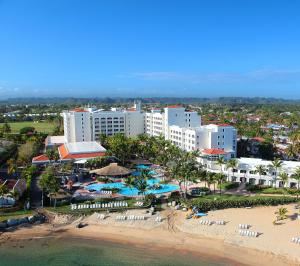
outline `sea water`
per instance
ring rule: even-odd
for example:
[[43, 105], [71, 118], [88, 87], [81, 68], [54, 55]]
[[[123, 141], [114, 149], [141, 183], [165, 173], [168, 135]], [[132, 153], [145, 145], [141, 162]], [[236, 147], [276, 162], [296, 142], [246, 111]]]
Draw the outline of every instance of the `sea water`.
[[0, 250], [0, 266], [31, 266], [48, 265], [53, 266], [78, 265], [82, 266], [103, 265], [116, 265], [120, 266], [135, 265], [147, 266], [179, 265], [194, 266], [198, 265], [209, 266], [233, 265], [230, 262], [219, 259], [219, 260], [186, 252], [170, 249], [166, 247], [162, 249], [146, 246], [122, 244], [99, 240], [72, 238], [50, 238], [23, 240], [15, 240], [11, 239], [1, 243]]

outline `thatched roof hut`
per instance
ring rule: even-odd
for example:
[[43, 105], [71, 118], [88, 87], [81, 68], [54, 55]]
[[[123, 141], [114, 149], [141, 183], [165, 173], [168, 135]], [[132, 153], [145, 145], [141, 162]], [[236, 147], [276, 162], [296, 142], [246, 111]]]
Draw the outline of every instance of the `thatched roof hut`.
[[124, 167], [120, 166], [116, 163], [110, 163], [109, 165], [100, 169], [91, 170], [90, 173], [92, 174], [96, 174], [102, 176], [125, 176], [131, 174], [131, 170], [128, 169]]

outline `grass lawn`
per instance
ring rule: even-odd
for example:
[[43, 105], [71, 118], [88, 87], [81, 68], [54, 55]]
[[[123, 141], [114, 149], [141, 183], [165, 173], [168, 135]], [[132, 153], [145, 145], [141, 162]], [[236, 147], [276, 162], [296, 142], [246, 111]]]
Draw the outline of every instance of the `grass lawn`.
[[19, 210], [19, 211], [3, 213], [0, 213], [0, 221], [2, 221], [10, 219], [18, 219], [23, 217], [32, 215], [34, 213], [30, 210], [26, 211], [22, 210]]
[[[54, 123], [46, 122], [40, 122], [27, 121], [23, 122], [14, 122], [8, 123], [10, 126], [13, 134], [14, 133], [19, 133], [20, 129], [26, 127], [34, 127], [37, 132], [47, 133], [51, 133], [55, 127], [55, 125]], [[0, 123], [0, 127], [2, 127], [3, 123]]]

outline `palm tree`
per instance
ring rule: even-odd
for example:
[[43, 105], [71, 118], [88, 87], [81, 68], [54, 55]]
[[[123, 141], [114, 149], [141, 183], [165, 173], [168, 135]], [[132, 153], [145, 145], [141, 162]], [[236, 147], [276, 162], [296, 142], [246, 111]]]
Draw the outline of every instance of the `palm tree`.
[[224, 157], [219, 157], [216, 162], [216, 165], [220, 166], [220, 170], [222, 174], [223, 172], [223, 167], [226, 163], [224, 159]]
[[142, 195], [144, 195], [144, 194], [147, 189], [147, 185], [148, 187], [147, 181], [149, 177], [150, 176], [148, 171], [143, 170], [140, 175], [141, 176], [137, 176], [134, 181], [133, 184], [134, 187], [139, 190]]
[[275, 188], [276, 188], [276, 184], [278, 172], [279, 169], [281, 169], [283, 162], [279, 159], [277, 158], [273, 161], [272, 161], [271, 165], [269, 165], [270, 168], [275, 170], [275, 173], [273, 183]]
[[1, 184], [3, 185], [0, 185], [0, 197], [2, 197], [8, 193], [9, 191], [6, 185], [5, 184]]
[[214, 188], [214, 195], [215, 193], [215, 187], [216, 181], [215, 176], [216, 174], [212, 172], [208, 172], [207, 182], [210, 189], [210, 185], [213, 184]]
[[287, 173], [285, 172], [280, 172], [282, 173], [278, 173], [280, 174], [278, 175], [283, 184], [283, 189], [285, 186], [285, 185], [288, 181], [289, 177]]
[[[228, 170], [231, 169], [232, 169], [232, 175], [234, 178], [234, 169], [237, 168], [238, 163], [237, 159], [231, 159], [227, 162], [226, 167]], [[229, 172], [228, 174], [228, 181], [229, 179]]]
[[9, 159], [7, 162], [7, 171], [8, 175], [10, 175], [14, 176], [15, 172], [16, 174], [17, 169], [17, 165], [15, 160], [13, 159]]
[[259, 174], [260, 180], [261, 178], [261, 177], [267, 170], [267, 168], [263, 165], [260, 165], [256, 166], [255, 172]]
[[218, 185], [218, 186], [220, 189], [220, 196], [222, 193], [222, 182], [226, 180], [226, 176], [225, 175], [221, 173], [217, 173], [216, 175], [215, 173], [215, 180], [217, 181]]
[[300, 185], [300, 167], [298, 166], [295, 171], [295, 172], [292, 176], [293, 179], [297, 180], [297, 190], [298, 188], [297, 199], [299, 195], [298, 196]]
[[125, 185], [131, 189], [134, 187], [135, 179], [134, 177], [130, 176], [126, 178], [124, 184], [125, 182]]
[[273, 222], [274, 225], [279, 221], [283, 220], [287, 218], [287, 214], [288, 212], [287, 208], [281, 207], [274, 213], [276, 214], [276, 218]]
[[19, 196], [19, 192], [17, 190], [13, 190], [9, 192], [9, 195], [16, 200], [17, 200]]

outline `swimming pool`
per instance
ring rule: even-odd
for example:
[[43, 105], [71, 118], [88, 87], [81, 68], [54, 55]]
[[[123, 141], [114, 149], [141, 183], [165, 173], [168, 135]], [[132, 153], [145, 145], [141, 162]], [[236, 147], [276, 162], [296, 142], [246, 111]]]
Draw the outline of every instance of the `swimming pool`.
[[[94, 190], [99, 191], [104, 188], [116, 188], [120, 189], [119, 194], [126, 196], [135, 196], [139, 195], [139, 190], [135, 188], [131, 188], [126, 186], [124, 183], [120, 182], [116, 182], [114, 183], [101, 184], [99, 183], [93, 184], [86, 186], [87, 191], [88, 190]], [[156, 179], [148, 179], [147, 182], [149, 189], [144, 193], [147, 194], [157, 194], [166, 193], [174, 191], [179, 190], [179, 186], [174, 184], [160, 184], [160, 187], [157, 189], [150, 189], [150, 187], [156, 184], [159, 184], [160, 180]]]
[[[140, 176], [141, 175], [141, 171], [135, 171], [130, 174], [133, 176]], [[151, 170], [147, 173], [150, 175], [155, 175], [158, 173], [156, 171], [152, 170]]]
[[135, 166], [137, 167], [136, 168], [141, 170], [148, 169], [152, 166], [150, 165], [139, 164]]

